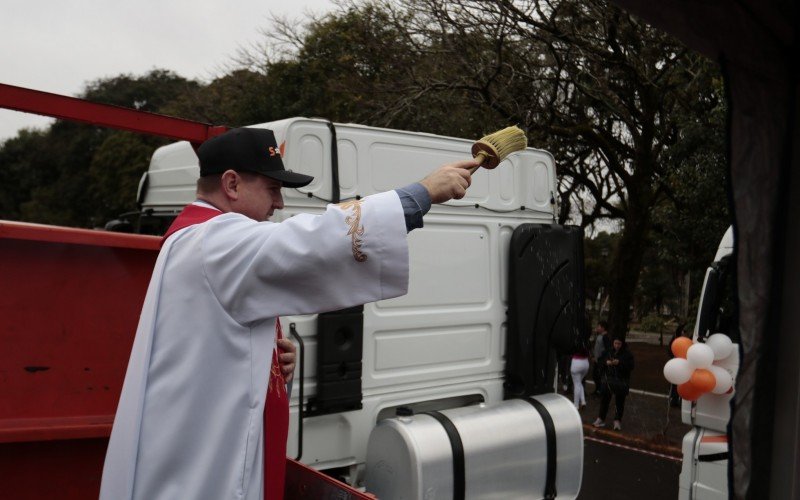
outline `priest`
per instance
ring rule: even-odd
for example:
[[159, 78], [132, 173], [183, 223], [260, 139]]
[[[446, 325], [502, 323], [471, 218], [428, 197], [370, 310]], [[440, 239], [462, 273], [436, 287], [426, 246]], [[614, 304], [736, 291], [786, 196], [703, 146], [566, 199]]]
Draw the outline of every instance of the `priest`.
[[422, 217], [432, 204], [463, 197], [471, 182], [469, 169], [479, 164], [473, 159], [442, 166], [417, 184], [328, 207], [322, 215], [298, 215], [278, 224], [267, 221], [276, 209], [284, 207], [280, 188], [306, 186], [314, 178], [285, 170], [272, 130], [240, 127], [208, 140], [198, 150], [200, 173], [196, 201], [185, 208], [165, 235], [146, 295], [105, 460], [100, 497], [104, 500], [147, 499], [238, 499], [257, 500], [282, 498], [288, 416], [287, 382], [294, 367], [294, 348], [281, 334], [280, 315], [322, 313], [406, 294], [408, 277], [407, 232], [422, 225]]

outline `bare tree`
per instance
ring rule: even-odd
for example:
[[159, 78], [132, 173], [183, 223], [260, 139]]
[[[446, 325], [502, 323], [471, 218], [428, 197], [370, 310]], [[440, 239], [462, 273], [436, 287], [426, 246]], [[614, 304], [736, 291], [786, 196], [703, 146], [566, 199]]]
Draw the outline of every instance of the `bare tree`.
[[562, 199], [561, 222], [579, 211], [578, 222], [585, 227], [601, 220], [620, 220], [623, 226], [620, 241], [613, 259], [613, 286], [609, 315], [613, 334], [625, 336], [630, 310], [652, 221], [653, 208], [670, 199], [670, 178], [681, 159], [691, 156], [691, 147], [673, 148], [682, 141], [681, 127], [687, 120], [696, 121], [720, 104], [711, 82], [710, 64], [670, 37], [602, 0], [483, 0], [420, 0], [389, 4], [387, 8], [406, 14], [403, 27], [426, 63], [425, 71], [412, 71], [403, 95], [420, 95], [437, 92], [463, 92], [463, 103], [481, 110], [488, 126], [515, 122], [526, 128], [532, 143], [548, 148], [557, 158]]

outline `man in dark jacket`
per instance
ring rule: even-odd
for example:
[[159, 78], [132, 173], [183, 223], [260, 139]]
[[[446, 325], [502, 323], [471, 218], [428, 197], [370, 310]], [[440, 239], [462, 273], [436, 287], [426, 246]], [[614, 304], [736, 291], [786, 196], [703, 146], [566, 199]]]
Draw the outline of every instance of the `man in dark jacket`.
[[612, 349], [604, 351], [598, 362], [604, 369], [602, 380], [603, 387], [601, 404], [599, 416], [593, 424], [596, 427], [604, 427], [612, 395], [615, 399], [616, 412], [614, 419], [614, 430], [621, 430], [621, 420], [623, 415], [625, 399], [628, 394], [630, 386], [630, 375], [634, 367], [634, 358], [624, 341], [618, 338], [613, 338]]
[[604, 372], [604, 365], [601, 365], [599, 360], [604, 352], [612, 349], [610, 336], [608, 332], [608, 323], [604, 320], [600, 320], [595, 329], [595, 338], [593, 347], [591, 360], [593, 364], [592, 374], [595, 385], [595, 390], [594, 394], [601, 395], [603, 391], [602, 376]]

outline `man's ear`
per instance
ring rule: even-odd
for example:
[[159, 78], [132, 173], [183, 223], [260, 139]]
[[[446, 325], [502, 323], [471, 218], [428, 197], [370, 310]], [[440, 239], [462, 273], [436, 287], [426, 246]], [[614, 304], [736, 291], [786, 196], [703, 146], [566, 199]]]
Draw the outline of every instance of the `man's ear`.
[[230, 201], [238, 200], [239, 194], [239, 189], [241, 182], [241, 177], [233, 170], [228, 169], [222, 174], [220, 179], [222, 191]]

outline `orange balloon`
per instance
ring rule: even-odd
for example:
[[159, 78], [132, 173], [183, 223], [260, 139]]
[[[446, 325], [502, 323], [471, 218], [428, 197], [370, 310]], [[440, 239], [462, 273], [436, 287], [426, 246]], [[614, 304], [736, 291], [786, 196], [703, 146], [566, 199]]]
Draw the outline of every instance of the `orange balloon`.
[[712, 372], [706, 369], [696, 369], [693, 373], [689, 381], [694, 387], [702, 393], [710, 392], [716, 385], [716, 378]]
[[678, 386], [678, 393], [682, 399], [690, 401], [696, 401], [702, 394], [698, 389], [694, 387], [690, 381], [685, 383]]
[[671, 346], [671, 350], [674, 356], [681, 358], [686, 359], [688, 349], [693, 345], [692, 339], [685, 337], [679, 337], [673, 341]]

